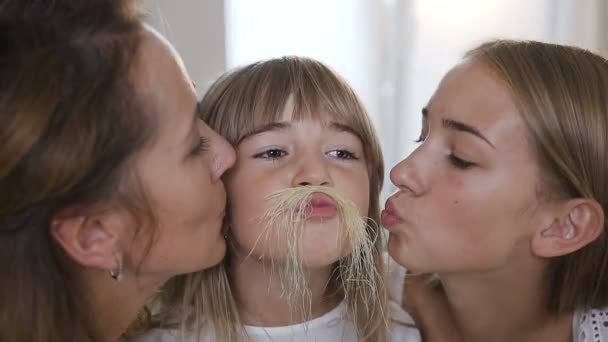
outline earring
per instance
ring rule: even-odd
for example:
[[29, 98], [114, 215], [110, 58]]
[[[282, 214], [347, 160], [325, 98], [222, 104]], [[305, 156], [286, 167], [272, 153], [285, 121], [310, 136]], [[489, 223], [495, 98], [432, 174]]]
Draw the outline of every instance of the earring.
[[123, 264], [122, 259], [121, 257], [117, 257], [117, 268], [109, 271], [110, 275], [115, 281], [119, 282], [122, 280], [123, 274]]
[[224, 232], [223, 236], [224, 240], [229, 241], [230, 237], [231, 225], [230, 223], [224, 223], [223, 230]]

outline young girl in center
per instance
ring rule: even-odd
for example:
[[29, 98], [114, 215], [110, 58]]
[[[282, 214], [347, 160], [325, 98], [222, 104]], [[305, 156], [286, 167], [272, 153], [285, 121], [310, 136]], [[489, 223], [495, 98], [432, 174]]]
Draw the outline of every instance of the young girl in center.
[[158, 326], [141, 337], [140, 341], [406, 341], [419, 341], [420, 337], [410, 317], [389, 299], [387, 278], [382, 259], [383, 243], [379, 225], [379, 200], [384, 168], [379, 142], [367, 113], [350, 86], [328, 67], [314, 60], [300, 57], [285, 57], [252, 64], [227, 73], [213, 84], [201, 103], [203, 119], [233, 144], [238, 152], [234, 169], [224, 178], [229, 199], [225, 224], [229, 252], [224, 262], [214, 269], [176, 278], [161, 293], [155, 321]]

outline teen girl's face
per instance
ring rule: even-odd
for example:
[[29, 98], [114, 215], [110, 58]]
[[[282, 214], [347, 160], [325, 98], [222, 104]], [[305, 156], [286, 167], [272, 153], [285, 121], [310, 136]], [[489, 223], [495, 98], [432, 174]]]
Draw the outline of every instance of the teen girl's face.
[[390, 232], [388, 247], [390, 253], [396, 261], [415, 271], [440, 273], [492, 271], [505, 267], [512, 261], [523, 258], [534, 258], [529, 248], [534, 229], [540, 225], [538, 194], [540, 167], [526, 134], [527, 129], [506, 86], [484, 64], [465, 62], [451, 70], [442, 81], [423, 112], [423, 127], [420, 146], [410, 155], [393, 168], [390, 175], [398, 190], [388, 201], [382, 215], [382, 223]]

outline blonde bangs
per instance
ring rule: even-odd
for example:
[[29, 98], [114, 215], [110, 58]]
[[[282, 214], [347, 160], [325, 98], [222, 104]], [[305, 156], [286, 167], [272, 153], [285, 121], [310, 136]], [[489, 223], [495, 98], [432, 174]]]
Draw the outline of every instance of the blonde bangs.
[[[371, 128], [371, 124], [361, 118], [367, 118], [367, 114], [356, 95], [348, 85], [331, 70], [317, 61], [299, 57], [284, 57], [279, 59], [260, 62], [229, 72], [212, 86], [203, 100], [203, 119], [216, 129], [232, 143], [236, 144], [257, 127], [269, 123], [281, 121], [285, 109], [290, 100], [293, 105], [292, 119], [296, 121], [307, 119], [327, 121], [329, 113], [331, 120], [350, 127], [365, 145], [377, 140]], [[226, 121], [225, 116], [232, 119]]]

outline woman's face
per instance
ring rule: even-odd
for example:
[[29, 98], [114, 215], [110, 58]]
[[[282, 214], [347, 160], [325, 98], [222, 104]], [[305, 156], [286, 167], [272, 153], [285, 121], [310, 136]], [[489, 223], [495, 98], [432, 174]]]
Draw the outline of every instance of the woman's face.
[[[370, 189], [368, 171], [361, 141], [349, 128], [331, 120], [324, 122], [308, 119], [297, 121], [291, 120], [291, 107], [289, 103], [281, 121], [253, 129], [255, 133], [244, 138], [237, 147], [237, 161], [234, 169], [230, 171], [226, 180], [229, 197], [231, 232], [239, 253], [258, 258], [264, 256], [276, 261], [284, 258], [287, 254], [286, 247], [289, 242], [281, 240], [286, 235], [270, 236], [266, 239], [266, 223], [262, 219], [269, 206], [268, 196], [280, 190], [307, 185], [324, 185], [336, 189], [355, 203], [362, 217], [366, 217], [369, 209], [369, 193]], [[320, 211], [318, 216], [312, 215], [308, 217], [303, 233], [301, 251], [304, 264], [309, 267], [330, 265], [348, 253], [348, 249], [337, 245], [342, 228], [336, 216]]]
[[134, 72], [137, 89], [150, 104], [157, 121], [157, 135], [151, 145], [143, 151], [136, 163], [137, 172], [141, 177], [141, 183], [156, 219], [157, 232], [148, 253], [143, 255], [144, 247], [139, 249], [144, 261], [140, 268], [142, 272], [170, 275], [197, 271], [217, 264], [225, 254], [226, 246], [221, 229], [226, 200], [225, 190], [220, 177], [234, 163], [235, 155], [231, 146], [199, 119], [197, 101], [192, 84], [178, 55], [162, 37], [152, 31], [145, 31]]
[[388, 249], [394, 259], [414, 271], [443, 273], [487, 271], [499, 269], [515, 258], [531, 256], [530, 243], [534, 229], [539, 226], [538, 203], [539, 165], [527, 136], [527, 129], [507, 88], [490, 69], [481, 64], [469, 61], [457, 66], [446, 75], [423, 112], [423, 129], [420, 146], [391, 170], [391, 180], [399, 189], [388, 201], [382, 216], [383, 225], [390, 231]]

